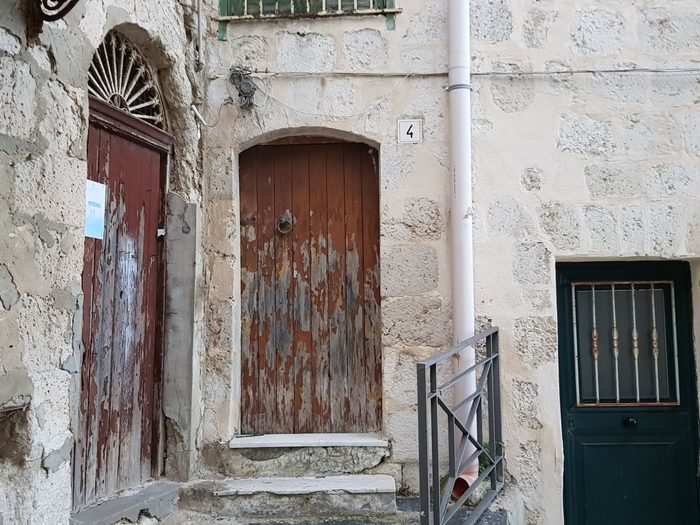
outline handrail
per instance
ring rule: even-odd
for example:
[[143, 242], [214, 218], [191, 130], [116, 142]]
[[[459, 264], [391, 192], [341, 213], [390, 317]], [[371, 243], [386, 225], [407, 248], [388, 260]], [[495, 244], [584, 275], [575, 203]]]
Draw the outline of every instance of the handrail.
[[[466, 519], [460, 518], [462, 525], [473, 525], [479, 520], [504, 485], [504, 457], [502, 439], [500, 388], [500, 361], [498, 329], [494, 326], [456, 345], [448, 351], [417, 364], [419, 472], [420, 488], [421, 525], [446, 525], [459, 515], [460, 508], [475, 494], [480, 484], [489, 479], [490, 486], [478, 505], [471, 511]], [[474, 348], [485, 343], [486, 356], [465, 370], [453, 375], [439, 386], [437, 382], [439, 367], [448, 365], [451, 358], [458, 355], [466, 348]], [[467, 490], [456, 496], [456, 502], [449, 503], [462, 470], [480, 459], [483, 467], [477, 478]], [[445, 393], [459, 381], [465, 379], [468, 374], [477, 374], [478, 379], [475, 391], [462, 400], [450, 400]], [[447, 481], [443, 491], [440, 466], [445, 453], [440, 450], [442, 437], [447, 434], [449, 466]], [[440, 415], [447, 416], [446, 428], [441, 427], [443, 419]], [[477, 430], [475, 435], [471, 429], [475, 420]], [[484, 425], [489, 433], [484, 435]]]
[[425, 366], [429, 366], [443, 362], [450, 358], [459, 356], [462, 351], [468, 348], [477, 346], [480, 342], [485, 340], [490, 336], [498, 332], [498, 327], [491, 327], [453, 346], [449, 351], [430, 358], [422, 362]]

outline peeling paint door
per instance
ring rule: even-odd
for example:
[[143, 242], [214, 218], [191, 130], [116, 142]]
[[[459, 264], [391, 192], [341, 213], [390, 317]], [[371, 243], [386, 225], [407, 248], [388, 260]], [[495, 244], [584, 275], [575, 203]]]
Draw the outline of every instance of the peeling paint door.
[[311, 143], [311, 138], [303, 144], [257, 146], [240, 155], [242, 305], [242, 432], [251, 433], [367, 432], [381, 430], [382, 376], [379, 271], [379, 193], [376, 151], [366, 145], [347, 143]]
[[74, 508], [81, 508], [124, 489], [137, 486], [157, 475], [160, 469], [160, 402], [162, 357], [160, 352], [162, 272], [161, 249], [157, 231], [163, 220], [162, 191], [170, 142], [168, 135], [104, 104], [91, 99], [88, 141], [88, 179], [106, 185], [105, 227], [103, 239], [85, 238], [83, 280], [83, 335], [84, 350], [81, 373], [81, 395], [74, 453]]

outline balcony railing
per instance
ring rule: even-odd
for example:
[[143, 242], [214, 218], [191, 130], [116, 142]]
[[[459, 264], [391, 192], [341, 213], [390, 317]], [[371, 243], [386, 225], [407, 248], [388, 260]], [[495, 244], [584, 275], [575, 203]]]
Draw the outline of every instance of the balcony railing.
[[327, 17], [350, 15], [376, 15], [397, 13], [401, 11], [396, 8], [395, 0], [220, 0], [220, 21], [235, 20], [254, 20], [276, 18]]
[[[452, 522], [453, 518], [461, 517], [460, 524], [471, 525], [477, 522], [493, 501], [503, 485], [504, 458], [502, 441], [498, 328], [491, 328], [461, 343], [450, 351], [417, 364], [420, 498], [421, 510], [421, 525], [445, 525]], [[478, 460], [480, 466], [478, 478], [456, 501], [452, 501], [452, 493], [459, 474]], [[475, 364], [457, 373], [453, 371], [454, 359], [469, 349], [474, 349], [476, 354]], [[455, 386], [471, 375], [476, 379], [476, 390], [464, 399], [455, 399]], [[481, 485], [487, 481], [490, 485], [464, 522], [460, 509], [482, 489]], [[440, 446], [447, 441], [446, 461]], [[470, 430], [476, 421], [476, 436]], [[443, 382], [438, 384], [438, 376]], [[446, 474], [443, 465], [447, 466]]]

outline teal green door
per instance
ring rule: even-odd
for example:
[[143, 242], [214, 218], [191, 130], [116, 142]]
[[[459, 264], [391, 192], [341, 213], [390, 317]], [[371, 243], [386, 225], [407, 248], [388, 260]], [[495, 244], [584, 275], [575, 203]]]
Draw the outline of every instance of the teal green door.
[[693, 354], [690, 270], [687, 263], [645, 262], [641, 263], [569, 263], [557, 265], [560, 387], [565, 458], [564, 503], [566, 525], [698, 525], [698, 476], [696, 382]]

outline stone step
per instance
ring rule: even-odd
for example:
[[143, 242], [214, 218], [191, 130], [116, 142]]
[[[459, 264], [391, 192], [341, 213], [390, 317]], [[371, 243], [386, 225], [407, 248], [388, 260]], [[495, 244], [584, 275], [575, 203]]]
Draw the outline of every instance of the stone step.
[[202, 459], [197, 476], [203, 479], [214, 479], [276, 477], [315, 477], [365, 473], [369, 470], [378, 466], [390, 455], [390, 447], [387, 441], [379, 436], [368, 434], [321, 434], [317, 435], [285, 435], [259, 436], [235, 438], [228, 444], [206, 446], [202, 452]]
[[323, 517], [336, 518], [346, 516], [367, 516], [378, 517], [396, 514], [396, 487], [392, 476], [357, 474], [351, 475], [320, 477], [293, 477], [234, 479], [215, 481], [201, 481], [186, 485], [180, 492], [179, 510], [191, 511], [217, 517], [248, 519], [247, 523], [254, 523], [249, 519], [283, 519], [309, 517], [319, 518]]
[[[419, 506], [417, 498], [397, 498], [397, 510], [396, 514], [376, 515], [356, 515], [337, 517], [330, 516], [308, 517], [248, 518], [215, 516], [203, 513], [191, 511], [180, 511], [162, 522], [162, 525], [420, 525], [420, 515], [418, 511]], [[508, 525], [508, 520], [506, 512], [502, 510], [489, 511], [482, 516], [477, 525]], [[466, 508], [454, 518], [454, 525], [464, 523], [470, 514], [470, 509]]]

